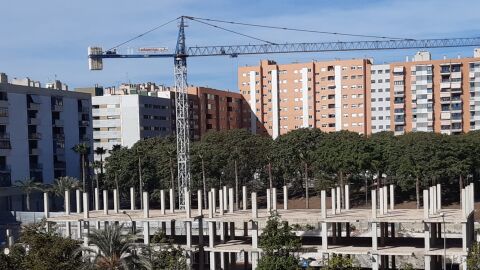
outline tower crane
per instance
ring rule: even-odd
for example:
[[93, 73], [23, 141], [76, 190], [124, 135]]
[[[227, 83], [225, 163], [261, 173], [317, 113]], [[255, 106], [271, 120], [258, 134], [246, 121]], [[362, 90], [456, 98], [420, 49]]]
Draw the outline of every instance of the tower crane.
[[[185, 189], [189, 189], [191, 179], [189, 153], [190, 146], [189, 123], [189, 108], [187, 88], [187, 58], [192, 57], [219, 56], [226, 56], [235, 57], [243, 55], [277, 54], [294, 53], [333, 52], [377, 50], [414, 49], [459, 47], [480, 46], [480, 37], [462, 38], [427, 39], [405, 39], [326, 32], [249, 24], [198, 18], [187, 16], [182, 16], [160, 26], [164, 26], [172, 21], [179, 20], [179, 29], [176, 46], [174, 53], [165, 53], [160, 50], [153, 53], [118, 53], [115, 48], [104, 51], [101, 47], [88, 47], [89, 70], [103, 70], [103, 59], [130, 58], [173, 58], [174, 62], [175, 94], [176, 126], [177, 159], [178, 165], [178, 183], [179, 205], [181, 209], [185, 206]], [[382, 38], [387, 40], [349, 41], [325, 42], [295, 43], [283, 43], [279, 44], [256, 38], [205, 22], [211, 21], [284, 30], [322, 33], [364, 37]], [[204, 46], [187, 47], [185, 40], [186, 19], [202, 23], [264, 42], [264, 44], [248, 45]], [[134, 39], [132, 39], [119, 45], [122, 45]], [[135, 38], [143, 36], [143, 34]]]

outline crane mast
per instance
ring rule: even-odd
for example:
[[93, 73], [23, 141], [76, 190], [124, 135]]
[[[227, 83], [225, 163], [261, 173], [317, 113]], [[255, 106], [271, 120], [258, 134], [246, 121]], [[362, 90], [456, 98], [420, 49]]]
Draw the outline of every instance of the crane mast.
[[189, 151], [190, 147], [189, 124], [189, 110], [187, 76], [187, 69], [185, 37], [185, 33], [184, 29], [185, 25], [184, 19], [182, 16], [180, 20], [178, 37], [174, 61], [175, 93], [176, 126], [176, 135], [178, 167], [178, 184], [179, 206], [182, 210], [185, 206], [185, 190], [190, 188], [190, 164]]
[[185, 208], [185, 191], [189, 189], [191, 184], [190, 163], [190, 144], [189, 111], [187, 75], [187, 57], [216, 56], [227, 56], [236, 57], [240, 55], [295, 53], [330, 52], [376, 50], [413, 49], [480, 46], [480, 37], [464, 38], [429, 39], [413, 39], [361, 41], [298, 43], [247, 45], [203, 46], [186, 47], [185, 40], [185, 20], [194, 17], [180, 16], [179, 29], [175, 53], [136, 54], [132, 53], [121, 54], [114, 50], [103, 51], [102, 47], [88, 47], [89, 70], [103, 70], [103, 59], [118, 58], [174, 58], [176, 126], [177, 160], [178, 166], [178, 181], [179, 207]]

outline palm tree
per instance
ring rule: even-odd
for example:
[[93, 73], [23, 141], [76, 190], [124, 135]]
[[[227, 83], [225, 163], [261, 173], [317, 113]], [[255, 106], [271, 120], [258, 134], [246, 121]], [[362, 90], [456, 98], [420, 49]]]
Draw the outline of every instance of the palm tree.
[[103, 155], [106, 154], [107, 150], [102, 147], [97, 147], [94, 151], [96, 155], [99, 155], [100, 157], [100, 174], [103, 175]]
[[41, 190], [42, 188], [42, 184], [38, 182], [37, 182], [32, 178], [27, 178], [23, 180], [17, 180], [15, 185], [22, 189], [26, 196], [26, 203], [27, 211], [30, 211], [30, 197], [31, 193], [37, 190]]
[[65, 195], [65, 191], [67, 190], [69, 191], [79, 187], [79, 182], [76, 178], [68, 176], [62, 176], [64, 177], [60, 177], [56, 178], [52, 186], [51, 187], [51, 192], [58, 196], [63, 198]]
[[86, 170], [85, 172], [86, 166], [86, 158], [90, 151], [90, 146], [86, 143], [79, 143], [72, 148], [72, 150], [79, 154], [80, 154], [81, 159], [82, 173], [83, 190], [86, 191]]
[[135, 236], [131, 234], [125, 234], [123, 231], [123, 225], [112, 224], [105, 227], [105, 230], [94, 230], [89, 235], [89, 243], [96, 248], [82, 247], [76, 252], [82, 252], [84, 255], [84, 269], [92, 269], [111, 270], [116, 269], [121, 270], [132, 269], [134, 265], [139, 264], [139, 258], [135, 251]]

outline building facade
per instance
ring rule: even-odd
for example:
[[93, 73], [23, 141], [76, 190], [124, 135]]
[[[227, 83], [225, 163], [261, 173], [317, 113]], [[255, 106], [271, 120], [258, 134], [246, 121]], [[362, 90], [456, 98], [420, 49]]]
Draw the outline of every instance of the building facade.
[[391, 119], [390, 112], [391, 108], [390, 101], [390, 64], [383, 64], [381, 65], [371, 65], [370, 74], [370, 83], [367, 84], [366, 94], [369, 98], [367, 109], [367, 128], [368, 133], [374, 133], [384, 131], [391, 131]]
[[476, 50], [473, 58], [465, 58], [432, 60], [429, 52], [418, 52], [410, 62], [392, 63], [391, 86], [394, 90], [391, 94], [391, 105], [394, 109], [391, 121], [392, 130], [397, 134], [413, 131], [427, 131], [445, 134], [457, 134], [480, 129], [478, 121], [480, 117], [480, 86], [480, 54]]
[[[15, 193], [15, 188], [8, 188], [14, 186], [16, 181], [31, 178], [39, 182], [47, 184], [53, 183], [54, 179], [61, 176], [81, 177], [80, 156], [71, 149], [76, 145], [83, 142], [91, 144], [92, 138], [91, 113], [91, 105], [90, 96], [86, 94], [67, 91], [67, 87], [59, 82], [47, 85], [51, 88], [41, 88], [40, 83], [27, 79], [22, 80], [14, 79], [10, 84], [7, 75], [0, 73], [0, 187], [7, 187], [6, 191], [1, 197], [0, 209], [7, 209], [20, 210], [25, 208], [23, 199], [12, 196], [7, 196]], [[34, 210], [36, 205], [34, 199], [33, 206]]]
[[300, 128], [318, 128], [327, 132], [343, 130], [349, 130], [363, 134], [367, 133], [366, 106], [366, 98], [365, 91], [371, 63], [368, 59], [355, 59], [351, 60], [341, 60], [280, 65], [273, 61], [267, 60], [261, 61], [259, 66], [252, 66], [240, 67], [238, 73], [238, 85], [240, 92], [249, 103], [251, 108], [251, 117], [250, 130], [254, 133], [267, 134], [275, 138], [292, 130]]
[[[128, 147], [132, 146], [141, 139], [159, 136], [166, 136], [171, 134], [171, 115], [170, 98], [164, 98], [154, 97], [139, 95], [111, 95], [109, 96], [98, 96], [92, 97], [93, 132], [94, 148], [102, 147], [106, 150], [111, 150], [114, 145], [119, 145]], [[101, 159], [96, 154], [95, 160]]]

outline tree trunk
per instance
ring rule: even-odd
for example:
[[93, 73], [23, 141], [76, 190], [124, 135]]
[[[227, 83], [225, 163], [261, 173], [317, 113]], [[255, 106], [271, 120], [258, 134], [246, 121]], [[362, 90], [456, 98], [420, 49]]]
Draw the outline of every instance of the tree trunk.
[[86, 184], [85, 167], [85, 155], [83, 154], [81, 154], [82, 171], [82, 176], [83, 188], [83, 192], [87, 192], [86, 188]]
[[205, 207], [208, 207], [207, 198], [208, 200], [207, 196], [206, 181], [205, 171], [204, 160], [202, 156], [201, 160], [202, 172], [203, 191], [203, 199]]
[[103, 154], [100, 154], [100, 172], [103, 177]]
[[26, 203], [27, 211], [30, 211], [30, 193], [28, 192], [26, 192]]
[[303, 165], [305, 166], [304, 169], [305, 182], [306, 196], [306, 209], [309, 209], [309, 194], [308, 171], [308, 164], [306, 163]]
[[238, 176], [237, 161], [235, 158], [234, 162], [235, 178], [235, 205], [238, 210], [239, 207], [239, 193]]
[[139, 182], [139, 188], [140, 206], [142, 210], [144, 205], [143, 198], [143, 185], [142, 176], [141, 159], [139, 154], [138, 159], [138, 164]]
[[417, 175], [416, 182], [416, 203], [417, 209], [420, 209], [420, 180], [418, 176]]
[[270, 189], [269, 187], [270, 199], [270, 204], [271, 206], [273, 201], [272, 194], [273, 182], [271, 168], [271, 162], [269, 162], [268, 165], [269, 182], [269, 185]]
[[368, 181], [367, 172], [364, 173], [365, 183], [365, 205], [368, 205]]

